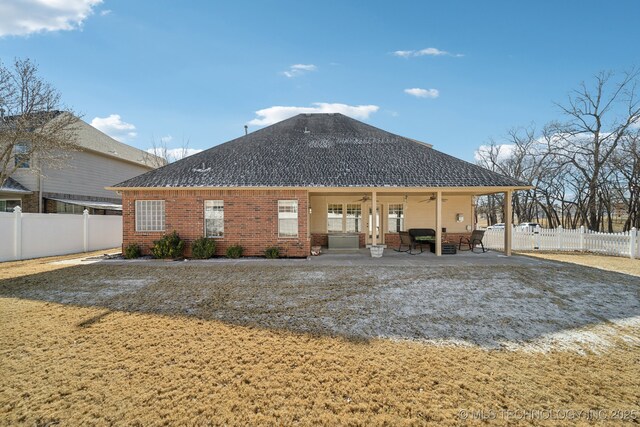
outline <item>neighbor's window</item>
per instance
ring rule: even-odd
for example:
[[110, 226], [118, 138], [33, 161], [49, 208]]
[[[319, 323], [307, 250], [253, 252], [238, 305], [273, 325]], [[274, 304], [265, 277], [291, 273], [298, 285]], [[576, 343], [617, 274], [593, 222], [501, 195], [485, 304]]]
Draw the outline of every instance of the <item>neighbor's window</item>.
[[224, 233], [224, 202], [221, 200], [206, 200], [204, 204], [205, 232], [205, 237], [223, 237]]
[[30, 168], [30, 159], [28, 154], [29, 150], [29, 145], [26, 143], [19, 143], [15, 145], [14, 158], [16, 168]]
[[327, 217], [327, 233], [338, 232], [343, 232], [343, 204], [328, 204]]
[[164, 231], [165, 227], [165, 204], [164, 200], [136, 200], [135, 205], [136, 231]]
[[0, 212], [14, 212], [14, 208], [17, 206], [21, 206], [21, 200], [17, 199], [13, 200], [0, 200]]
[[388, 231], [391, 233], [396, 233], [400, 231], [404, 231], [404, 219], [403, 204], [388, 204]]
[[63, 202], [57, 201], [56, 202], [56, 213], [63, 214], [83, 214], [85, 208], [82, 206]]
[[278, 200], [278, 223], [279, 237], [298, 237], [298, 200]]
[[360, 232], [361, 230], [362, 215], [361, 204], [347, 204], [346, 209], [346, 232]]

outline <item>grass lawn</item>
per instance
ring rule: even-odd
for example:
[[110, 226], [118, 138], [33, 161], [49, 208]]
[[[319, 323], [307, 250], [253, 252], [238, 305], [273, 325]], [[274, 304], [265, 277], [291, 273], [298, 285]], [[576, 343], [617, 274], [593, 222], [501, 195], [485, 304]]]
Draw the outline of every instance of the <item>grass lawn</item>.
[[[466, 272], [453, 269], [409, 269], [391, 274], [381, 269], [289, 267], [263, 265], [188, 265], [106, 264], [78, 265], [29, 261], [0, 269], [0, 324], [0, 422], [5, 425], [89, 424], [106, 425], [308, 424], [393, 425], [459, 425], [476, 410], [502, 424], [541, 424], [533, 411], [545, 409], [559, 417], [567, 410], [598, 410], [597, 417], [640, 419], [640, 330], [636, 322], [621, 322], [619, 310], [628, 310], [628, 318], [639, 316], [640, 280], [634, 277], [564, 264], [554, 269], [526, 270], [515, 274], [498, 268], [491, 277], [496, 284], [465, 288], [481, 302], [474, 310], [465, 309], [474, 301], [459, 301], [440, 311], [429, 301], [446, 301], [452, 295], [438, 289], [459, 287]], [[503, 341], [537, 343], [548, 335], [564, 340], [567, 324], [587, 340], [581, 345], [495, 345]], [[509, 299], [534, 304], [536, 311], [521, 307], [524, 317], [516, 315], [518, 305], [508, 304]], [[504, 315], [491, 314], [497, 307], [487, 303], [496, 299], [506, 307]], [[516, 282], [523, 288], [513, 295], [500, 296]], [[547, 322], [527, 317], [544, 308]], [[613, 295], [606, 303], [585, 304], [591, 297], [604, 298]], [[428, 290], [420, 301], [416, 282]], [[586, 423], [590, 413], [572, 414]], [[435, 344], [421, 338], [440, 337]], [[459, 323], [459, 333], [448, 327]], [[600, 282], [607, 292], [597, 291]], [[484, 331], [481, 340], [474, 333]]]

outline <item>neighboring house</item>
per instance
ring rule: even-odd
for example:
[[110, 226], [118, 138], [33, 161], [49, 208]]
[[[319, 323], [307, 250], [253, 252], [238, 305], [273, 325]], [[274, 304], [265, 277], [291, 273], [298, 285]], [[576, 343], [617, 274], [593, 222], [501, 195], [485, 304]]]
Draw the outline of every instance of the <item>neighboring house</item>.
[[121, 214], [122, 208], [121, 197], [112, 191], [106, 190], [105, 187], [147, 172], [166, 163], [163, 159], [146, 152], [117, 141], [81, 120], [77, 124], [77, 150], [66, 152], [63, 167], [50, 168], [46, 164], [35, 166], [38, 159], [28, 159], [16, 152], [14, 160], [19, 167], [0, 188], [0, 211], [12, 211], [15, 206], [21, 206], [23, 212], [34, 213], [66, 213], [81, 214], [85, 208], [92, 214]]
[[529, 187], [519, 182], [435, 150], [430, 145], [396, 135], [336, 113], [332, 114], [301, 114], [109, 188], [121, 192], [123, 199], [123, 245], [139, 243], [147, 253], [154, 240], [174, 229], [187, 243], [203, 236], [218, 239], [218, 254], [222, 254], [229, 245], [241, 244], [249, 256], [262, 256], [266, 247], [279, 246], [285, 256], [309, 256], [311, 245], [326, 245], [329, 235], [356, 235], [360, 247], [375, 244], [398, 245], [398, 231], [414, 228], [434, 228], [437, 233], [437, 255], [441, 251], [440, 242], [447, 239], [454, 241], [473, 230], [473, 195], [504, 192], [510, 205], [512, 191]]

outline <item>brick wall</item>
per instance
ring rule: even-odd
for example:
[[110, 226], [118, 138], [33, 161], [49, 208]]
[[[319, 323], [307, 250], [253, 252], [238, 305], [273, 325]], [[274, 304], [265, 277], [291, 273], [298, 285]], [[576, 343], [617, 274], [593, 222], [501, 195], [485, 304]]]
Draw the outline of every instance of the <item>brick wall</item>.
[[39, 213], [39, 196], [38, 192], [34, 192], [31, 194], [26, 194], [22, 196], [21, 204], [22, 212], [27, 213]]
[[[263, 256], [266, 248], [276, 246], [280, 248], [282, 256], [291, 257], [305, 257], [309, 255], [311, 239], [307, 237], [307, 210], [307, 191], [303, 190], [151, 190], [147, 191], [123, 191], [123, 247], [135, 242], [142, 247], [143, 253], [148, 254], [154, 241], [175, 230], [187, 243], [186, 256], [190, 255], [191, 242], [204, 235], [204, 200], [224, 200], [224, 237], [216, 240], [217, 244], [216, 255], [224, 255], [228, 246], [239, 244], [244, 247], [246, 256]], [[135, 232], [135, 200], [165, 200], [165, 232]], [[298, 238], [278, 238], [278, 200], [298, 200]]]
[[386, 244], [388, 248], [398, 248], [400, 241], [400, 237], [398, 233], [385, 233], [385, 244]]

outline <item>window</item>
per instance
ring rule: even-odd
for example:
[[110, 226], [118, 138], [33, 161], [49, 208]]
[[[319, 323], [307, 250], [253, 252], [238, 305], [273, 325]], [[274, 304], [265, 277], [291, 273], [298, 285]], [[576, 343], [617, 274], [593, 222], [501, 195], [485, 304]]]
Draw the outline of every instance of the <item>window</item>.
[[63, 214], [83, 214], [85, 208], [82, 206], [63, 202], [57, 201], [56, 202], [56, 213]]
[[343, 232], [343, 204], [328, 204], [327, 223], [327, 233], [338, 232]]
[[391, 233], [396, 233], [400, 231], [404, 231], [404, 219], [403, 204], [388, 204], [388, 231]]
[[346, 232], [361, 232], [362, 213], [360, 204], [347, 204], [346, 209]]
[[137, 200], [135, 206], [136, 227], [136, 231], [164, 231], [165, 227], [165, 204], [164, 200]]
[[30, 168], [30, 159], [28, 154], [29, 150], [29, 147], [27, 143], [19, 143], [15, 145], [14, 158], [16, 168]]
[[278, 221], [279, 237], [298, 237], [298, 200], [280, 200], [278, 203]]
[[205, 233], [205, 237], [223, 237], [224, 233], [224, 202], [221, 200], [205, 200], [204, 205]]
[[13, 212], [15, 207], [18, 206], [22, 207], [21, 206], [21, 200], [17, 199], [13, 200], [0, 200], [0, 212]]

